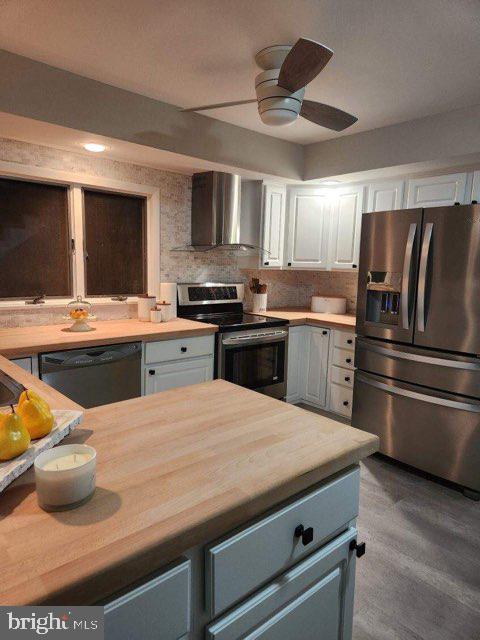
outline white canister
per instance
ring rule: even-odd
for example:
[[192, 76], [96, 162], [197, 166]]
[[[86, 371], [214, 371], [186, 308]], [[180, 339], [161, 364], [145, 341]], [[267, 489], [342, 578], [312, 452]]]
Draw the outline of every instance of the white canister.
[[150, 319], [152, 323], [158, 323], [162, 322], [163, 318], [162, 317], [162, 311], [161, 309], [156, 307], [150, 311]]
[[171, 303], [164, 301], [160, 302], [162, 303], [157, 303], [157, 309], [161, 309], [162, 319], [163, 322], [166, 322], [176, 317], [174, 307]]
[[34, 463], [36, 486], [38, 503], [45, 511], [57, 511], [75, 508], [90, 498], [95, 488], [96, 466], [96, 452], [94, 448], [83, 444], [73, 444], [57, 446], [38, 455]]
[[165, 302], [170, 303], [171, 307], [169, 320], [177, 317], [177, 282], [164, 282], [160, 283], [158, 299]]
[[267, 306], [267, 293], [253, 293], [253, 313], [259, 313], [266, 312]]
[[311, 303], [311, 311], [319, 313], [346, 314], [346, 299], [341, 297], [329, 296], [312, 296]]
[[144, 295], [138, 297], [138, 320], [148, 322], [146, 321], [150, 321], [150, 311], [154, 308], [156, 304], [156, 300], [155, 296]]

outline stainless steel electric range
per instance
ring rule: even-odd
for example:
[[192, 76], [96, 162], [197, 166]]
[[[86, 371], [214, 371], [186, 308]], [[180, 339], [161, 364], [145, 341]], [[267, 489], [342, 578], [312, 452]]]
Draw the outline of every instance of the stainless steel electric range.
[[244, 285], [240, 283], [209, 283], [178, 283], [178, 317], [219, 325], [219, 330], [216, 335], [215, 362], [215, 376], [276, 398], [283, 399], [286, 395], [287, 372], [288, 320], [275, 319], [244, 312], [243, 306], [244, 296]]

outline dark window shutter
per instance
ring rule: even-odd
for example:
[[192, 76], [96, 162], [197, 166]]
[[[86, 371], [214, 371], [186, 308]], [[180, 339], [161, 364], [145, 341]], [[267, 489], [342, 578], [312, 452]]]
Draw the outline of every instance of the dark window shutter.
[[68, 187], [16, 180], [0, 179], [0, 298], [26, 298], [44, 294], [51, 296], [68, 297], [72, 295], [71, 241], [69, 227], [68, 204]]
[[85, 268], [86, 278], [86, 296], [136, 295], [146, 293], [147, 284], [146, 271], [146, 198], [88, 190], [84, 189], [86, 264]]

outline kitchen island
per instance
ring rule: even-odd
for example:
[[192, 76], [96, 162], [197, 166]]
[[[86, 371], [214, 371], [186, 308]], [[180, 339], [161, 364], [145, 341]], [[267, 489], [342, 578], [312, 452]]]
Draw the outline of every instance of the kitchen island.
[[[115, 604], [106, 618], [112, 625], [122, 610], [115, 595], [174, 562], [165, 575], [174, 582], [182, 576], [188, 584], [188, 612], [185, 617], [195, 639], [203, 627], [280, 574], [305, 558], [305, 563], [339, 539], [350, 556], [356, 540], [355, 520], [358, 510], [358, 462], [378, 449], [377, 437], [218, 379], [214, 381], [87, 410], [83, 424], [68, 438], [68, 442], [85, 442], [96, 448], [98, 457], [97, 488], [92, 500], [75, 510], [51, 514], [43, 511], [37, 506], [32, 471], [27, 472], [0, 496], [0, 554], [2, 558], [1, 604], [91, 604], [114, 599]], [[342, 582], [342, 606], [351, 609], [348, 598], [353, 598], [353, 581], [346, 601]], [[39, 380], [22, 372], [22, 381], [36, 387]], [[249, 551], [249, 535], [231, 530], [248, 531], [253, 525], [253, 546]], [[227, 638], [210, 626], [210, 638]], [[338, 566], [355, 567], [348, 555]], [[196, 592], [204, 586], [208, 593], [205, 600]], [[252, 557], [252, 551], [263, 554], [263, 559]], [[254, 584], [247, 578], [257, 573]], [[242, 576], [242, 563], [248, 573]], [[300, 520], [310, 517], [313, 523]]]

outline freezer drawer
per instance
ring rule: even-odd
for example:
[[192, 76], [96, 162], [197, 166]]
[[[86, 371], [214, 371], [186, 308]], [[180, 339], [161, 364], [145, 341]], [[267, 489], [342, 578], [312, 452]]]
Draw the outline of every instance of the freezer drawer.
[[456, 395], [439, 392], [356, 370], [355, 375], [352, 423], [354, 427], [376, 434], [380, 437], [380, 451], [395, 459], [427, 472], [480, 492], [480, 402]]
[[358, 338], [356, 347], [355, 360], [356, 365], [360, 370], [407, 382], [441, 390], [449, 393], [480, 398], [480, 359], [478, 358], [427, 350], [425, 348], [411, 347], [364, 338]]

